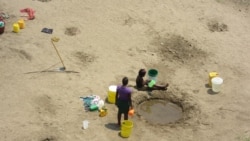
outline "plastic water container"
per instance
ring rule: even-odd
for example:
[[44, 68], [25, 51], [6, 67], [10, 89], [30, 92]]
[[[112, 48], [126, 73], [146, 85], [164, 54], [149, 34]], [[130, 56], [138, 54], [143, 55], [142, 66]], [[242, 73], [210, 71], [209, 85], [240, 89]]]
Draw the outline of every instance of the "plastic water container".
[[25, 27], [25, 23], [23, 19], [19, 19], [21, 20], [18, 20], [18, 24], [20, 28], [20, 29], [24, 29]]
[[148, 87], [152, 88], [156, 83], [156, 81], [155, 80], [151, 80], [148, 84]]
[[107, 114], [107, 110], [108, 109], [104, 108], [100, 110], [99, 111], [99, 116], [102, 117], [106, 116]]
[[211, 81], [214, 77], [218, 77], [219, 74], [218, 73], [214, 71], [215, 72], [210, 72], [209, 75], [209, 84], [208, 82], [209, 87], [212, 87], [212, 81]]
[[94, 111], [98, 110], [98, 105], [92, 104], [94, 105], [91, 105], [89, 109], [90, 111]]
[[130, 109], [128, 113], [128, 115], [132, 117], [133, 115], [134, 117], [134, 111], [135, 113], [134, 109]]
[[108, 96], [108, 102], [114, 104], [115, 103], [116, 93], [117, 86], [115, 85], [111, 85], [110, 87], [109, 85]]
[[158, 71], [155, 69], [150, 69], [148, 72], [148, 76], [149, 80], [154, 80], [156, 82], [157, 81]]
[[3, 34], [4, 32], [5, 26], [5, 22], [1, 20], [0, 21], [0, 34]]
[[14, 23], [13, 26], [13, 32], [18, 33], [20, 30], [19, 24], [18, 23]]
[[83, 123], [83, 129], [87, 129], [88, 127], [89, 121], [88, 120], [84, 120]]
[[217, 93], [220, 92], [222, 84], [223, 84], [223, 79], [219, 77], [215, 77], [211, 80], [212, 82], [212, 91]]
[[121, 136], [125, 138], [127, 138], [131, 135], [133, 126], [133, 122], [129, 120], [125, 120], [122, 122], [121, 129]]

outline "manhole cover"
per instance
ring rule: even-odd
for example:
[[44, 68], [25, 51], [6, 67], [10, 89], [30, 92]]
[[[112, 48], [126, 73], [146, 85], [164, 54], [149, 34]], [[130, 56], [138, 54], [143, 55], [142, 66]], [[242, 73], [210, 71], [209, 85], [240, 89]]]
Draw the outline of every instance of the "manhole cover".
[[163, 124], [174, 123], [181, 119], [183, 115], [182, 108], [179, 106], [167, 100], [156, 99], [152, 99], [142, 102], [143, 103], [139, 104], [138, 111], [139, 113], [144, 119], [153, 124]]

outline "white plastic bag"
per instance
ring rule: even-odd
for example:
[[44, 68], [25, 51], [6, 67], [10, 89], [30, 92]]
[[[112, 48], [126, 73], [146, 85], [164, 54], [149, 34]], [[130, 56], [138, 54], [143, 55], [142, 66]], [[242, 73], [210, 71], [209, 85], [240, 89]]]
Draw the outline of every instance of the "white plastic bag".
[[103, 100], [99, 100], [98, 104], [97, 104], [99, 109], [102, 109], [104, 105], [104, 101]]
[[83, 123], [83, 129], [87, 129], [88, 127], [89, 121], [88, 120], [84, 120]]

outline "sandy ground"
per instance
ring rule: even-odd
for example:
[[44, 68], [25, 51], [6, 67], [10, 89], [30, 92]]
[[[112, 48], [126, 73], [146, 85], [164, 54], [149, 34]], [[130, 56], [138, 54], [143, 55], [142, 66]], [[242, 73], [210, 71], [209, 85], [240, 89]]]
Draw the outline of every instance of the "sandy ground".
[[[136, 141], [224, 141], [250, 141], [250, 110], [249, 106], [250, 98], [249, 52], [250, 36], [250, 0], [244, 0], [159, 0], [150, 0], [146, 1], [138, 0], [109, 0], [105, 1], [91, 0], [7, 0], [0, 0], [0, 11], [8, 13], [10, 18], [6, 20], [5, 34], [0, 35], [0, 120], [0, 141], [71, 141], [86, 140], [97, 141], [126, 140], [119, 136], [120, 130], [115, 126], [117, 109], [114, 104], [105, 103], [109, 113], [106, 117], [99, 118], [98, 112], [86, 112], [80, 97], [93, 94], [98, 95], [103, 99], [107, 98], [108, 87], [113, 84], [120, 84], [122, 77], [128, 76], [130, 80], [129, 84], [134, 87], [136, 74], [140, 68], [155, 68], [159, 71], [158, 82], [170, 82], [169, 91], [152, 91], [152, 97], [169, 99], [182, 105], [184, 114], [181, 122], [164, 125], [151, 125], [141, 117], [137, 116], [130, 118], [134, 123], [132, 134], [127, 140]], [[25, 21], [26, 27], [18, 33], [12, 33], [12, 24], [20, 18], [21, 14], [18, 10], [29, 7], [36, 10], [36, 16], [34, 20]], [[212, 71], [217, 71], [224, 80], [220, 93], [215, 94], [207, 87], [208, 75]], [[62, 65], [50, 41], [52, 37], [58, 37], [61, 41], [55, 43], [66, 66], [66, 72], [38, 72], [45, 70], [52, 70], [63, 66]], [[133, 100], [136, 108], [137, 104], [149, 97], [147, 92], [138, 91], [132, 87], [133, 91]], [[90, 121], [88, 130], [82, 129], [82, 120]], [[53, 29], [53, 34], [47, 34], [40, 31], [45, 27]]]

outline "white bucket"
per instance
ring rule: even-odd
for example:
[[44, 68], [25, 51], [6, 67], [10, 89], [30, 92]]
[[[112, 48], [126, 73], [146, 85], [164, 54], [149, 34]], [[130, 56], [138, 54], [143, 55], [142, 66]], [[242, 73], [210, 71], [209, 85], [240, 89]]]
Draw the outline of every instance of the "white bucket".
[[211, 82], [212, 80], [212, 91], [218, 93], [216, 92], [220, 92], [221, 88], [222, 83], [223, 85], [223, 79], [219, 77], [216, 77], [212, 78]]

